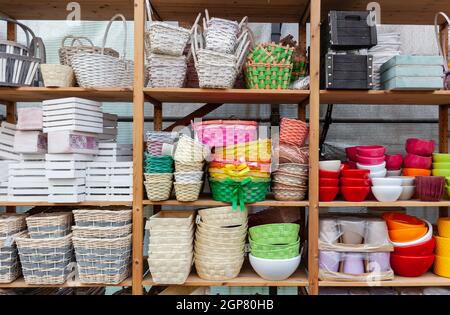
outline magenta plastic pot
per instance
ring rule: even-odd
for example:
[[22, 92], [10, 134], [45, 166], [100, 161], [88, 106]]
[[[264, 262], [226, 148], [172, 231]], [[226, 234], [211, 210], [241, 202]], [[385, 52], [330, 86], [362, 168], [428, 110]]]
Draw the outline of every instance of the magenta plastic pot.
[[357, 156], [357, 162], [363, 165], [378, 165], [382, 164], [385, 160], [385, 156], [384, 155], [380, 157], [369, 157], [358, 155]]
[[406, 154], [403, 165], [404, 164], [405, 168], [426, 169], [431, 169], [432, 165], [432, 157], [426, 157], [413, 154]]
[[352, 146], [354, 147], [348, 147], [345, 149], [347, 157], [350, 161], [357, 162], [357, 146]]
[[387, 149], [383, 146], [377, 145], [371, 145], [367, 146], [358, 146], [356, 147], [357, 155], [365, 157], [371, 157], [375, 158], [384, 157], [386, 150]]
[[421, 156], [430, 157], [434, 151], [435, 145], [434, 141], [432, 140], [428, 140], [416, 138], [411, 138], [406, 140], [406, 150], [408, 153], [417, 155]]
[[402, 168], [403, 162], [403, 158], [402, 154], [396, 154], [394, 155], [385, 155], [386, 167], [387, 170], [398, 170]]

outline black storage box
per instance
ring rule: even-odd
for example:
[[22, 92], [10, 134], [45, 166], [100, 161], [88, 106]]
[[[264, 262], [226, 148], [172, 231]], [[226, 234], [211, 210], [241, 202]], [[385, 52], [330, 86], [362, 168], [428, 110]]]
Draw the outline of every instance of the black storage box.
[[331, 54], [327, 54], [322, 58], [321, 65], [321, 89], [355, 89], [368, 90], [373, 88], [373, 59], [372, 55], [351, 55]]
[[371, 11], [330, 11], [328, 15], [328, 21], [324, 21], [322, 24], [321, 36], [323, 40], [322, 43], [322, 54], [327, 53], [328, 49], [335, 50], [347, 50], [369, 48], [377, 45], [377, 33], [375, 25], [370, 26], [368, 22], [368, 17]]

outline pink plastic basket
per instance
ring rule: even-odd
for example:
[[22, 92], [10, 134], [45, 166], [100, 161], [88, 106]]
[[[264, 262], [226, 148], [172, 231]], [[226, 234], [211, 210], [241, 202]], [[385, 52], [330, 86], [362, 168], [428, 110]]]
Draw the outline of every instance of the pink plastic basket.
[[229, 120], [213, 120], [209, 121], [192, 122], [192, 127], [195, 132], [197, 140], [211, 147], [219, 147], [254, 141], [257, 139], [257, 122], [253, 121]]

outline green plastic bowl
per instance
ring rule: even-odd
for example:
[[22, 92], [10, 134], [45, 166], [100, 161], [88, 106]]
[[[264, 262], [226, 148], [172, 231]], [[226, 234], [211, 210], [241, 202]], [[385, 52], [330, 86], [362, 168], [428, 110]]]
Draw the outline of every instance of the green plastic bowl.
[[291, 244], [297, 242], [300, 228], [299, 224], [287, 223], [281, 223], [277, 224], [269, 224], [256, 226], [249, 229], [249, 233], [252, 240], [261, 244], [273, 245], [282, 244]]
[[433, 169], [450, 169], [450, 162], [443, 162], [439, 163], [433, 163], [432, 166]]
[[435, 176], [439, 176], [450, 177], [450, 169], [433, 169], [432, 171], [432, 175]]
[[[300, 251], [300, 242], [298, 241], [297, 243], [289, 245], [283, 245], [279, 246], [275, 245], [255, 245], [254, 241], [252, 246], [250, 246], [250, 251], [252, 255], [259, 258], [272, 259], [288, 259], [293, 258], [298, 256]], [[264, 247], [269, 246], [271, 247]], [[269, 248], [271, 249], [264, 249]]]
[[434, 153], [433, 156], [433, 161], [436, 163], [450, 163], [450, 154], [438, 153]]

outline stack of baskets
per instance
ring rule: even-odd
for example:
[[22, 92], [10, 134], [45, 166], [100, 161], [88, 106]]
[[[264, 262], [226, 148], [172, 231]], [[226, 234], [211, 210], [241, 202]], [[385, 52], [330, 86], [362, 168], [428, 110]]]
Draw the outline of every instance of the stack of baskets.
[[246, 86], [250, 89], [287, 89], [291, 81], [292, 66], [292, 57], [294, 49], [291, 47], [273, 43], [262, 43], [258, 45], [249, 53], [245, 67]]
[[250, 44], [249, 36], [246, 25], [247, 17], [244, 17], [240, 24], [234, 21], [216, 18], [210, 19], [207, 9], [205, 12], [206, 19], [203, 20], [204, 34], [203, 32], [204, 41], [198, 33], [198, 25], [194, 25], [194, 37], [191, 47], [192, 55], [197, 72], [199, 81], [199, 87], [204, 88], [232, 88], [241, 69]]
[[280, 163], [274, 173], [274, 184], [272, 188], [275, 199], [281, 201], [297, 201], [304, 200], [307, 194], [308, 188], [309, 159], [308, 148], [304, 146], [308, 137], [308, 126], [304, 121], [282, 117], [280, 127], [280, 143], [277, 152], [278, 158]]
[[204, 162], [210, 153], [210, 148], [207, 146], [185, 135], [181, 135], [176, 146], [174, 157], [175, 163], [175, 182], [174, 184], [176, 197], [178, 201], [187, 202], [194, 201], [198, 199], [203, 186], [203, 172]]
[[17, 248], [15, 242], [15, 238], [21, 235], [26, 226], [25, 221], [25, 215], [7, 214], [2, 214], [0, 217], [0, 283], [11, 283], [20, 276], [21, 272]]
[[164, 284], [183, 284], [186, 280], [190, 273], [193, 261], [193, 247], [194, 225], [194, 211], [162, 211], [157, 214], [152, 216], [147, 223], [147, 228], [150, 234], [148, 256], [148, 263], [152, 278], [155, 283]]
[[73, 258], [72, 237], [70, 231], [72, 220], [72, 214], [69, 212], [42, 213], [30, 216], [26, 218], [28, 233], [24, 233], [16, 238], [16, 242], [22, 266], [22, 273], [27, 284], [62, 284], [71, 276], [73, 267], [71, 263]]
[[130, 270], [132, 243], [131, 227], [132, 219], [132, 211], [127, 209], [119, 210], [87, 210], [82, 209], [73, 211], [76, 225], [73, 228], [73, 240], [80, 282], [88, 283], [118, 284], [129, 276]]
[[173, 158], [169, 155], [163, 155], [163, 147], [165, 146], [172, 147], [177, 136], [177, 133], [173, 132], [153, 131], [149, 131], [146, 133], [147, 141], [147, 152], [145, 156], [145, 163], [144, 172], [145, 180], [144, 184], [146, 188], [148, 198], [152, 201], [159, 201], [168, 200], [171, 194], [173, 182]]
[[247, 233], [247, 212], [243, 211], [235, 211], [230, 207], [215, 208], [200, 210], [195, 239], [195, 246], [194, 250], [196, 271], [199, 277], [206, 280], [221, 281], [232, 279], [238, 276], [244, 261], [244, 251]]
[[[145, 33], [146, 54], [148, 65], [148, 75], [149, 79], [147, 87], [167, 87], [182, 88], [185, 81], [187, 66], [186, 56], [183, 54], [193, 31], [193, 28], [190, 30], [163, 22], [156, 21], [152, 22], [152, 17], [151, 6], [148, 0], [146, 2], [147, 16], [150, 22], [150, 27]], [[194, 24], [198, 24], [201, 14], [199, 14]]]

